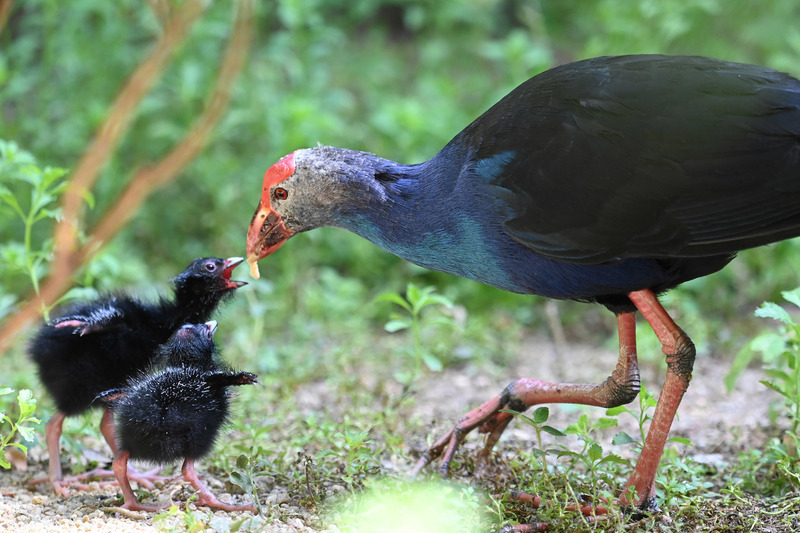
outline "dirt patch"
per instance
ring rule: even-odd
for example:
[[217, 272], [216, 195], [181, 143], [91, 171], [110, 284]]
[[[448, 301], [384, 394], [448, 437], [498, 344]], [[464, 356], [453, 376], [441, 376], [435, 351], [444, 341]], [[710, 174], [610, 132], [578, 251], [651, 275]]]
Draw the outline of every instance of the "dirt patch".
[[[549, 381], [596, 382], [604, 379], [616, 363], [616, 353], [585, 344], [572, 344], [558, 348], [546, 338], [537, 337], [528, 340], [508, 368], [483, 372], [468, 366], [425, 377], [419, 384], [409, 415], [431, 423], [422, 434], [405, 436], [411, 449], [421, 449], [427, 440], [447, 430], [461, 414], [500, 392], [513, 378], [526, 376]], [[736, 390], [729, 395], [724, 391], [723, 378], [729, 367], [730, 359], [701, 356], [697, 359], [693, 380], [673, 426], [672, 435], [689, 437], [695, 446], [682, 448], [680, 454], [694, 457], [700, 462], [730, 461], [737, 451], [762, 445], [768, 437], [769, 406], [778, 396], [759, 383], [764, 374], [755, 369], [747, 369], [737, 383]], [[54, 496], [46, 483], [31, 491], [26, 481], [47, 474], [43, 449], [32, 449], [30, 457], [37, 459], [26, 472], [0, 473], [0, 531], [19, 532], [156, 532], [152, 514], [123, 514], [113, 509], [120, 501], [118, 488], [95, 485], [87, 492], [78, 492], [66, 499]], [[307, 508], [284, 487], [274, 486], [262, 494], [263, 504], [280, 507], [282, 517], [267, 524], [263, 530], [281, 532], [310, 532], [321, 523], [316, 510]], [[497, 447], [507, 453], [535, 444], [533, 432], [522, 424], [512, 424]], [[303, 387], [296, 394], [299, 407], [312, 410], [330, 402], [317, 386]], [[169, 483], [152, 494], [160, 501], [184, 502], [191, 495], [190, 488], [178, 483]], [[552, 406], [550, 424], [562, 428], [576, 419], [576, 406]], [[653, 364], [642, 367], [642, 380], [652, 391], [658, 391], [663, 377], [663, 366]], [[204, 472], [201, 463], [199, 468], [210, 487], [220, 498], [242, 501], [242, 496], [230, 493], [230, 486]], [[244, 513], [209, 512], [210, 520], [219, 521], [220, 530], [252, 515]], [[638, 429], [634, 420], [620, 417], [621, 426], [600, 436], [605, 447], [618, 430], [635, 433]], [[397, 458], [385, 458], [388, 471], [409, 470], [413, 465], [397, 464]], [[477, 435], [469, 435], [464, 443], [467, 450], [477, 449], [483, 440]], [[600, 416], [602, 411], [590, 410]]]

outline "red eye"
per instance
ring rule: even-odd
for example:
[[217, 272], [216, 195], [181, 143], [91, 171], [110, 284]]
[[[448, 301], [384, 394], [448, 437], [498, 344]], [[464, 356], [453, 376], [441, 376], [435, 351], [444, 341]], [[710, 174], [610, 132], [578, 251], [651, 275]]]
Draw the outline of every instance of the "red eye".
[[288, 198], [288, 192], [286, 189], [282, 188], [279, 187], [274, 190], [274, 194], [277, 199], [284, 200]]

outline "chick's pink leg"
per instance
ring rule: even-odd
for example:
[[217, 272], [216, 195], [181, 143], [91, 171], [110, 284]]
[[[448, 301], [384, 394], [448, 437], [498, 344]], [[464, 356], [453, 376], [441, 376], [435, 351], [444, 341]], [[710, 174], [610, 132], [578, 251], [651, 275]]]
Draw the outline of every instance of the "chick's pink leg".
[[254, 513], [258, 512], [252, 504], [240, 505], [240, 506], [224, 503], [218, 500], [201, 481], [196, 472], [194, 465], [195, 462], [193, 458], [186, 458], [182, 467], [182, 473], [185, 480], [191, 484], [194, 489], [198, 492], [197, 505], [217, 508], [228, 511], [249, 511]]

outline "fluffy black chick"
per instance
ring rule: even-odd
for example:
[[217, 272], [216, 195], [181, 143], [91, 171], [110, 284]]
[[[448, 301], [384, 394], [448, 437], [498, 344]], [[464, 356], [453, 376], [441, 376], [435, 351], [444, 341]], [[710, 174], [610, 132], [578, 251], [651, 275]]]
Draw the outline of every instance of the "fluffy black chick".
[[[222, 301], [234, 295], [236, 289], [247, 283], [231, 279], [232, 270], [243, 261], [238, 257], [224, 259], [212, 258], [195, 259], [182, 273], [172, 280], [174, 292], [171, 298], [162, 297], [154, 302], [147, 302], [123, 293], [113, 294], [71, 306], [50, 322], [42, 326], [29, 346], [29, 353], [37, 367], [39, 378], [53, 398], [58, 410], [45, 427], [50, 462], [48, 478], [34, 481], [36, 483], [49, 480], [57, 493], [66, 496], [69, 484], [81, 478], [64, 480], [60, 464], [59, 445], [64, 418], [86, 411], [100, 392], [123, 386], [131, 378], [149, 367], [156, 359], [156, 348], [167, 340], [174, 331], [187, 322], [202, 323], [209, 319]], [[114, 438], [113, 419], [107, 408], [101, 422], [101, 431], [116, 457], [118, 451]]]
[[211, 451], [221, 427], [228, 419], [230, 396], [227, 387], [257, 383], [257, 375], [245, 372], [231, 372], [219, 362], [213, 337], [216, 327], [215, 321], [197, 325], [188, 324], [179, 329], [160, 350], [168, 365], [148, 375], [130, 380], [126, 387], [103, 392], [97, 398], [113, 408], [120, 452], [112, 465], [124, 497], [123, 509], [155, 511], [162, 507], [142, 505], [133, 493], [128, 477], [128, 461], [132, 458], [161, 464], [183, 459], [182, 475], [199, 493], [195, 504], [234, 511], [241, 510], [256, 511], [252, 504], [237, 506], [220, 502], [198, 478], [194, 465], [195, 461]]

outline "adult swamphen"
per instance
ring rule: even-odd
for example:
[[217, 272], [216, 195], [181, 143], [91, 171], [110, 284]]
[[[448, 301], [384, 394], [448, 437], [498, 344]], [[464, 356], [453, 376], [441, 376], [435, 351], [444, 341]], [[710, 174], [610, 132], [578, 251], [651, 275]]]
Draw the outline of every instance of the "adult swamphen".
[[603, 304], [617, 315], [620, 345], [619, 362], [608, 380], [598, 385], [545, 383], [530, 379], [515, 380], [501, 394], [464, 416], [458, 425], [423, 454], [416, 471], [443, 453], [441, 469], [444, 473], [464, 434], [477, 427], [490, 434], [480, 457], [484, 460], [511, 418], [499, 409], [521, 410], [543, 402], [563, 402], [610, 407], [629, 403], [640, 389], [635, 344], [635, 311], [640, 311], [662, 343], [668, 367], [659, 401], [640, 457], [620, 496], [620, 503], [654, 508], [656, 471], [672, 421], [690, 379], [695, 353], [692, 342], [661, 306], [656, 296], [683, 282], [721, 270], [738, 251], [800, 235], [800, 80], [762, 67], [703, 58], [642, 55], [590, 59], [554, 68], [523, 83], [463, 130], [429, 161], [407, 166], [366, 153], [330, 147], [297, 150], [266, 170], [261, 199], [248, 232], [247, 251], [250, 265], [276, 250], [292, 235], [321, 226], [343, 227], [416, 264], [480, 281], [508, 291]]
[[124, 387], [102, 392], [97, 399], [106, 404], [114, 411], [119, 445], [119, 452], [112, 465], [125, 499], [122, 508], [155, 512], [163, 507], [143, 505], [139, 502], [130, 486], [127, 461], [132, 458], [161, 463], [183, 459], [182, 475], [198, 492], [197, 504], [232, 511], [243, 510], [257, 512], [253, 504], [239, 505], [227, 504], [218, 500], [199, 479], [194, 467], [195, 460], [207, 455], [211, 450], [221, 427], [228, 420], [230, 398], [227, 387], [257, 383], [257, 375], [245, 372], [230, 372], [219, 360], [213, 337], [217, 323], [213, 321], [203, 324], [186, 324], [175, 332], [159, 351], [165, 366], [146, 375], [132, 378]]
[[[154, 361], [156, 348], [184, 323], [207, 321], [222, 301], [234, 295], [236, 289], [247, 283], [231, 279], [232, 270], [244, 260], [238, 257], [225, 258], [197, 258], [179, 275], [173, 279], [174, 293], [172, 299], [162, 298], [155, 302], [147, 302], [122, 293], [104, 296], [96, 300], [77, 304], [63, 311], [59, 317], [41, 327], [29, 346], [29, 353], [37, 368], [40, 379], [55, 401], [57, 412], [46, 425], [46, 439], [50, 461], [48, 478], [31, 482], [50, 481], [56, 493], [67, 496], [69, 481], [78, 481], [86, 476], [64, 481], [59, 456], [60, 440], [64, 418], [89, 410], [97, 393], [121, 386], [130, 378], [145, 370]], [[116, 457], [117, 452], [111, 412], [106, 408], [101, 423], [101, 431]], [[147, 482], [146, 476], [138, 481]]]

